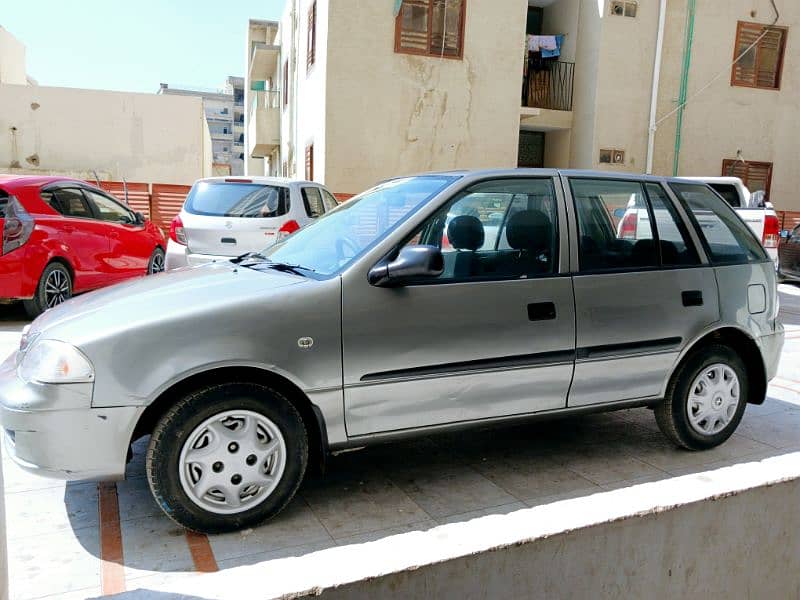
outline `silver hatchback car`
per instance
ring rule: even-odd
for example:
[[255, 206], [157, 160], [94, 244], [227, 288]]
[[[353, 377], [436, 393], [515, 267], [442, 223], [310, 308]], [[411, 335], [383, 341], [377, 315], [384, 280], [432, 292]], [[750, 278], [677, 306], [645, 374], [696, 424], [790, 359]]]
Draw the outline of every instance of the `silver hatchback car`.
[[[192, 530], [219, 532], [250, 526], [277, 514], [298, 490], [308, 464], [332, 451], [446, 429], [636, 406], [651, 406], [662, 432], [677, 445], [697, 451], [725, 442], [739, 424], [747, 403], [762, 403], [783, 347], [783, 328], [777, 319], [776, 271], [757, 239], [726, 203], [704, 184], [686, 180], [578, 171], [510, 170], [430, 174], [389, 180], [342, 205], [270, 249], [193, 269], [157, 275], [71, 300], [36, 319], [0, 372], [0, 411], [8, 453], [22, 466], [47, 476], [75, 479], [122, 479], [131, 441], [151, 435], [145, 464], [153, 496], [171, 519]], [[631, 230], [618, 226], [631, 202], [647, 210], [651, 218]]]

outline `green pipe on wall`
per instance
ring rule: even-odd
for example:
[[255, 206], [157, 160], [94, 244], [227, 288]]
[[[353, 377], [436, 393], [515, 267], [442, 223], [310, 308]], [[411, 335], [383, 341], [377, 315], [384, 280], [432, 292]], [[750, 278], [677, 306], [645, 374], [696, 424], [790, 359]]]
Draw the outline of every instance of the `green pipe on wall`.
[[687, 13], [686, 34], [684, 42], [683, 59], [679, 92], [677, 117], [673, 163], [673, 176], [678, 176], [681, 145], [681, 134], [684, 110], [687, 97], [688, 83], [694, 32], [695, 12], [696, 0], [688, 0], [687, 7]]

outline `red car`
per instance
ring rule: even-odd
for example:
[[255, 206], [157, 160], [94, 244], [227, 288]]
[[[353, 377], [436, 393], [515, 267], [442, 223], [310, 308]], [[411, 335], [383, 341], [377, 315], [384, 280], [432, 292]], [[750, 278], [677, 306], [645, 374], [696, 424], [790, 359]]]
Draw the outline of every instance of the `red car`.
[[2, 247], [0, 255], [0, 301], [22, 300], [29, 315], [33, 317], [76, 294], [163, 270], [165, 242], [162, 232], [153, 224], [103, 191], [82, 181], [60, 177], [0, 175], [0, 229], [2, 233]]

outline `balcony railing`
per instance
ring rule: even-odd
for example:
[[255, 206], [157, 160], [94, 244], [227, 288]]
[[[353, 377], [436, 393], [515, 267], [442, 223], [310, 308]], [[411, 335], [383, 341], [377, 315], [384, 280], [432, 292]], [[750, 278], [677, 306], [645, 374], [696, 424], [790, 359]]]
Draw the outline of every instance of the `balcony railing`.
[[264, 91], [254, 91], [251, 102], [251, 115], [257, 108], [280, 108], [281, 95], [279, 90], [268, 90]]
[[539, 65], [529, 65], [528, 73], [523, 80], [522, 106], [564, 111], [571, 111], [573, 99], [574, 69], [576, 63], [570, 62], [555, 61], [551, 62], [544, 62]]
[[261, 157], [268, 156], [276, 148], [280, 146], [280, 115], [281, 93], [275, 89], [265, 91], [258, 91], [253, 94], [250, 107], [248, 127], [248, 155], [254, 157]]

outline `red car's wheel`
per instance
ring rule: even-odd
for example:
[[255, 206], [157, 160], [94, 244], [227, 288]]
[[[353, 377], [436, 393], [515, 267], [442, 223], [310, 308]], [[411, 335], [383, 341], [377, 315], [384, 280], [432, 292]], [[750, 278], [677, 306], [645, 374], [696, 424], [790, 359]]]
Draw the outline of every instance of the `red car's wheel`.
[[51, 262], [44, 270], [37, 286], [35, 295], [32, 299], [23, 301], [25, 310], [31, 318], [35, 318], [46, 310], [63, 302], [72, 296], [73, 284], [71, 275], [66, 266], [58, 262]]

